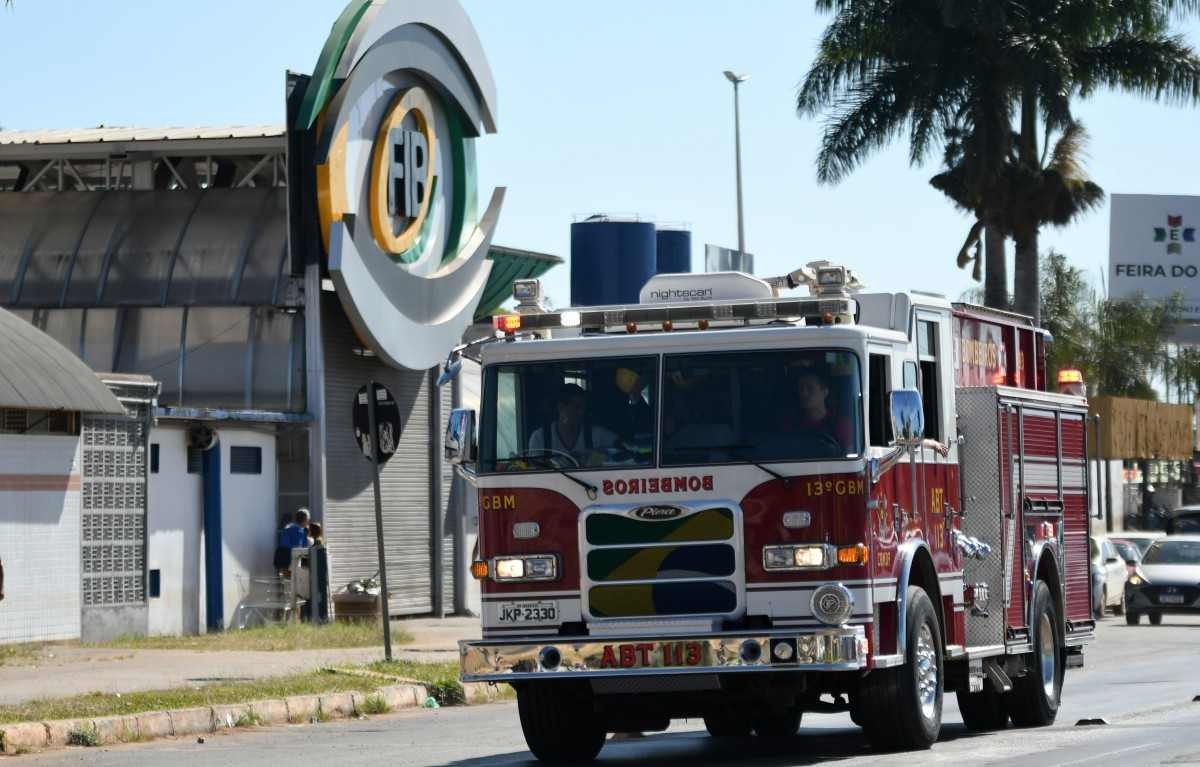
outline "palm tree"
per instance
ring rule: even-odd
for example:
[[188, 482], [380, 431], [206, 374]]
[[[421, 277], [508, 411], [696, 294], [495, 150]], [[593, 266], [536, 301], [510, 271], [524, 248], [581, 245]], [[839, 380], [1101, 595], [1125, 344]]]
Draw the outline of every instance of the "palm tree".
[[[910, 162], [920, 164], [939, 141], [946, 149], [950, 169], [962, 162], [951, 198], [978, 217], [971, 237], [958, 256], [969, 262], [969, 247], [986, 229], [988, 305], [1006, 305], [1003, 235], [1016, 240], [1014, 288], [1016, 310], [1036, 317], [1039, 311], [1037, 240], [1042, 224], [1068, 220], [1098, 203], [1098, 189], [1078, 173], [1078, 151], [1067, 151], [1083, 137], [1071, 114], [1071, 99], [1109, 86], [1170, 103], [1200, 100], [1200, 59], [1182, 40], [1169, 34], [1172, 17], [1200, 11], [1199, 0], [817, 0], [816, 9], [834, 14], [799, 93], [796, 106], [802, 115], [827, 114], [826, 128], [817, 161], [818, 180], [835, 184], [868, 156], [908, 128]], [[1052, 156], [1061, 163], [1056, 170], [1037, 149], [1055, 133], [1062, 134]], [[1013, 116], [1019, 117], [1015, 141], [1011, 139]], [[1066, 203], [1074, 200], [1080, 207], [1072, 212]]]
[[[961, 208], [976, 215], [976, 220], [958, 256], [959, 267], [975, 261], [975, 277], [979, 280], [979, 253], [972, 257], [968, 250], [978, 243], [981, 230], [986, 230], [988, 247], [998, 240], [1001, 251], [997, 256], [989, 251], [987, 263], [990, 269], [997, 263], [1004, 264], [1003, 241], [1005, 237], [1018, 237], [1026, 233], [1028, 224], [1063, 226], [1103, 203], [1104, 191], [1084, 175], [1080, 158], [1086, 141], [1086, 133], [1080, 122], [1070, 122], [1058, 137], [1050, 154], [1042, 157], [1032, 174], [1019, 160], [1019, 134], [1006, 132], [1007, 150], [999, 167], [987, 175], [977, 172], [983, 153], [975, 148], [976, 133], [955, 131], [948, 137], [945, 160], [947, 170], [933, 177], [929, 182]], [[990, 271], [985, 286], [985, 301], [989, 306], [1002, 307], [1007, 304], [1006, 284]]]

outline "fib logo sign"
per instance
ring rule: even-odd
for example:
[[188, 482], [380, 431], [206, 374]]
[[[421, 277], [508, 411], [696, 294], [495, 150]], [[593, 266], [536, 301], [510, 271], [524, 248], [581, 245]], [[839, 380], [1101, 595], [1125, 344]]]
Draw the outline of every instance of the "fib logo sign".
[[505, 191], [496, 189], [482, 206], [477, 198], [476, 140], [496, 131], [496, 86], [476, 32], [457, 0], [351, 0], [335, 23], [305, 90], [293, 129], [311, 131], [315, 151], [317, 208], [328, 271], [356, 336], [387, 365], [424, 370], [438, 363], [470, 324], [491, 270], [487, 255]]

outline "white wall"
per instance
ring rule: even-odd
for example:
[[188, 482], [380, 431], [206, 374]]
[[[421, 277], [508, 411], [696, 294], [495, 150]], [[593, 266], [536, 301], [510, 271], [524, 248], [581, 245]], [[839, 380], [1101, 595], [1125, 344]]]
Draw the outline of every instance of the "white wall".
[[[159, 473], [151, 475], [148, 567], [161, 570], [161, 596], [150, 600], [149, 629], [151, 634], [201, 633], [206, 625], [204, 561], [203, 483], [201, 473], [187, 474], [186, 428], [160, 423], [151, 433], [151, 442], [159, 444]], [[218, 425], [222, 496], [222, 586], [225, 627], [232, 627], [238, 605], [248, 593], [248, 577], [273, 574], [272, 561], [278, 520], [275, 436], [272, 432]], [[231, 447], [259, 447], [262, 452], [262, 474], [231, 474]]]
[[79, 437], [75, 436], [25, 435], [4, 435], [0, 437], [0, 554], [5, 570], [5, 600], [0, 603], [0, 643], [79, 638], [81, 622], [81, 594]]
[[203, 600], [200, 579], [202, 564], [202, 474], [187, 474], [186, 430], [182, 426], [164, 425], [160, 422], [150, 432], [150, 443], [159, 445], [159, 471], [150, 475], [148, 522], [148, 569], [161, 571], [160, 597], [149, 599], [148, 633], [171, 635], [199, 633], [201, 626], [201, 604]]
[[[237, 606], [247, 596], [248, 578], [252, 576], [270, 576], [274, 574], [273, 557], [279, 520], [277, 504], [276, 439], [273, 432], [219, 427], [222, 473], [223, 588], [226, 628], [233, 627]], [[233, 446], [260, 447], [262, 454], [262, 474], [230, 474], [230, 451]]]

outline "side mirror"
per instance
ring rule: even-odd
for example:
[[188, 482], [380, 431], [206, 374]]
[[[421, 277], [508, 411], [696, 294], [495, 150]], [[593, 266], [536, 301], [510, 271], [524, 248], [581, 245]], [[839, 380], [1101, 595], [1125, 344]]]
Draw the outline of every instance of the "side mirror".
[[445, 438], [444, 449], [444, 455], [447, 461], [453, 465], [472, 464], [475, 459], [475, 410], [463, 408], [453, 410], [450, 415]]
[[455, 359], [452, 361], [448, 361], [445, 366], [442, 372], [437, 379], [437, 385], [441, 387], [453, 380], [460, 372], [462, 365], [461, 359]]
[[890, 401], [890, 411], [893, 434], [897, 445], [918, 446], [924, 438], [924, 423], [923, 406], [920, 393], [917, 389], [906, 388], [893, 390], [889, 393]]

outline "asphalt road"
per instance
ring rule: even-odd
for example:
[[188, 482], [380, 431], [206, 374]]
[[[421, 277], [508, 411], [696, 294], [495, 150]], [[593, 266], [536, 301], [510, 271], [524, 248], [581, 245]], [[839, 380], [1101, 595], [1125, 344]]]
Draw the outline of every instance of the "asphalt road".
[[[807, 715], [798, 737], [766, 745], [752, 738], [720, 741], [709, 738], [698, 721], [676, 723], [668, 732], [607, 743], [598, 763], [616, 765], [744, 765], [768, 767], [822, 763], [857, 764], [967, 763], [1017, 765], [1099, 765], [1200, 764], [1200, 702], [1192, 702], [1200, 692], [1200, 619], [1167, 617], [1163, 626], [1127, 627], [1120, 618], [1104, 620], [1088, 653], [1086, 668], [1068, 671], [1058, 723], [1052, 727], [974, 735], [962, 728], [953, 696], [947, 696], [942, 738], [929, 753], [872, 755], [847, 715]], [[361, 720], [214, 735], [200, 745], [194, 738], [100, 749], [74, 749], [20, 758], [19, 765], [169, 765], [183, 767], [235, 764], [266, 767], [319, 765], [462, 766], [536, 764], [523, 744], [514, 703], [415, 712]], [[1105, 717], [1107, 726], [1079, 727], [1077, 719]]]

